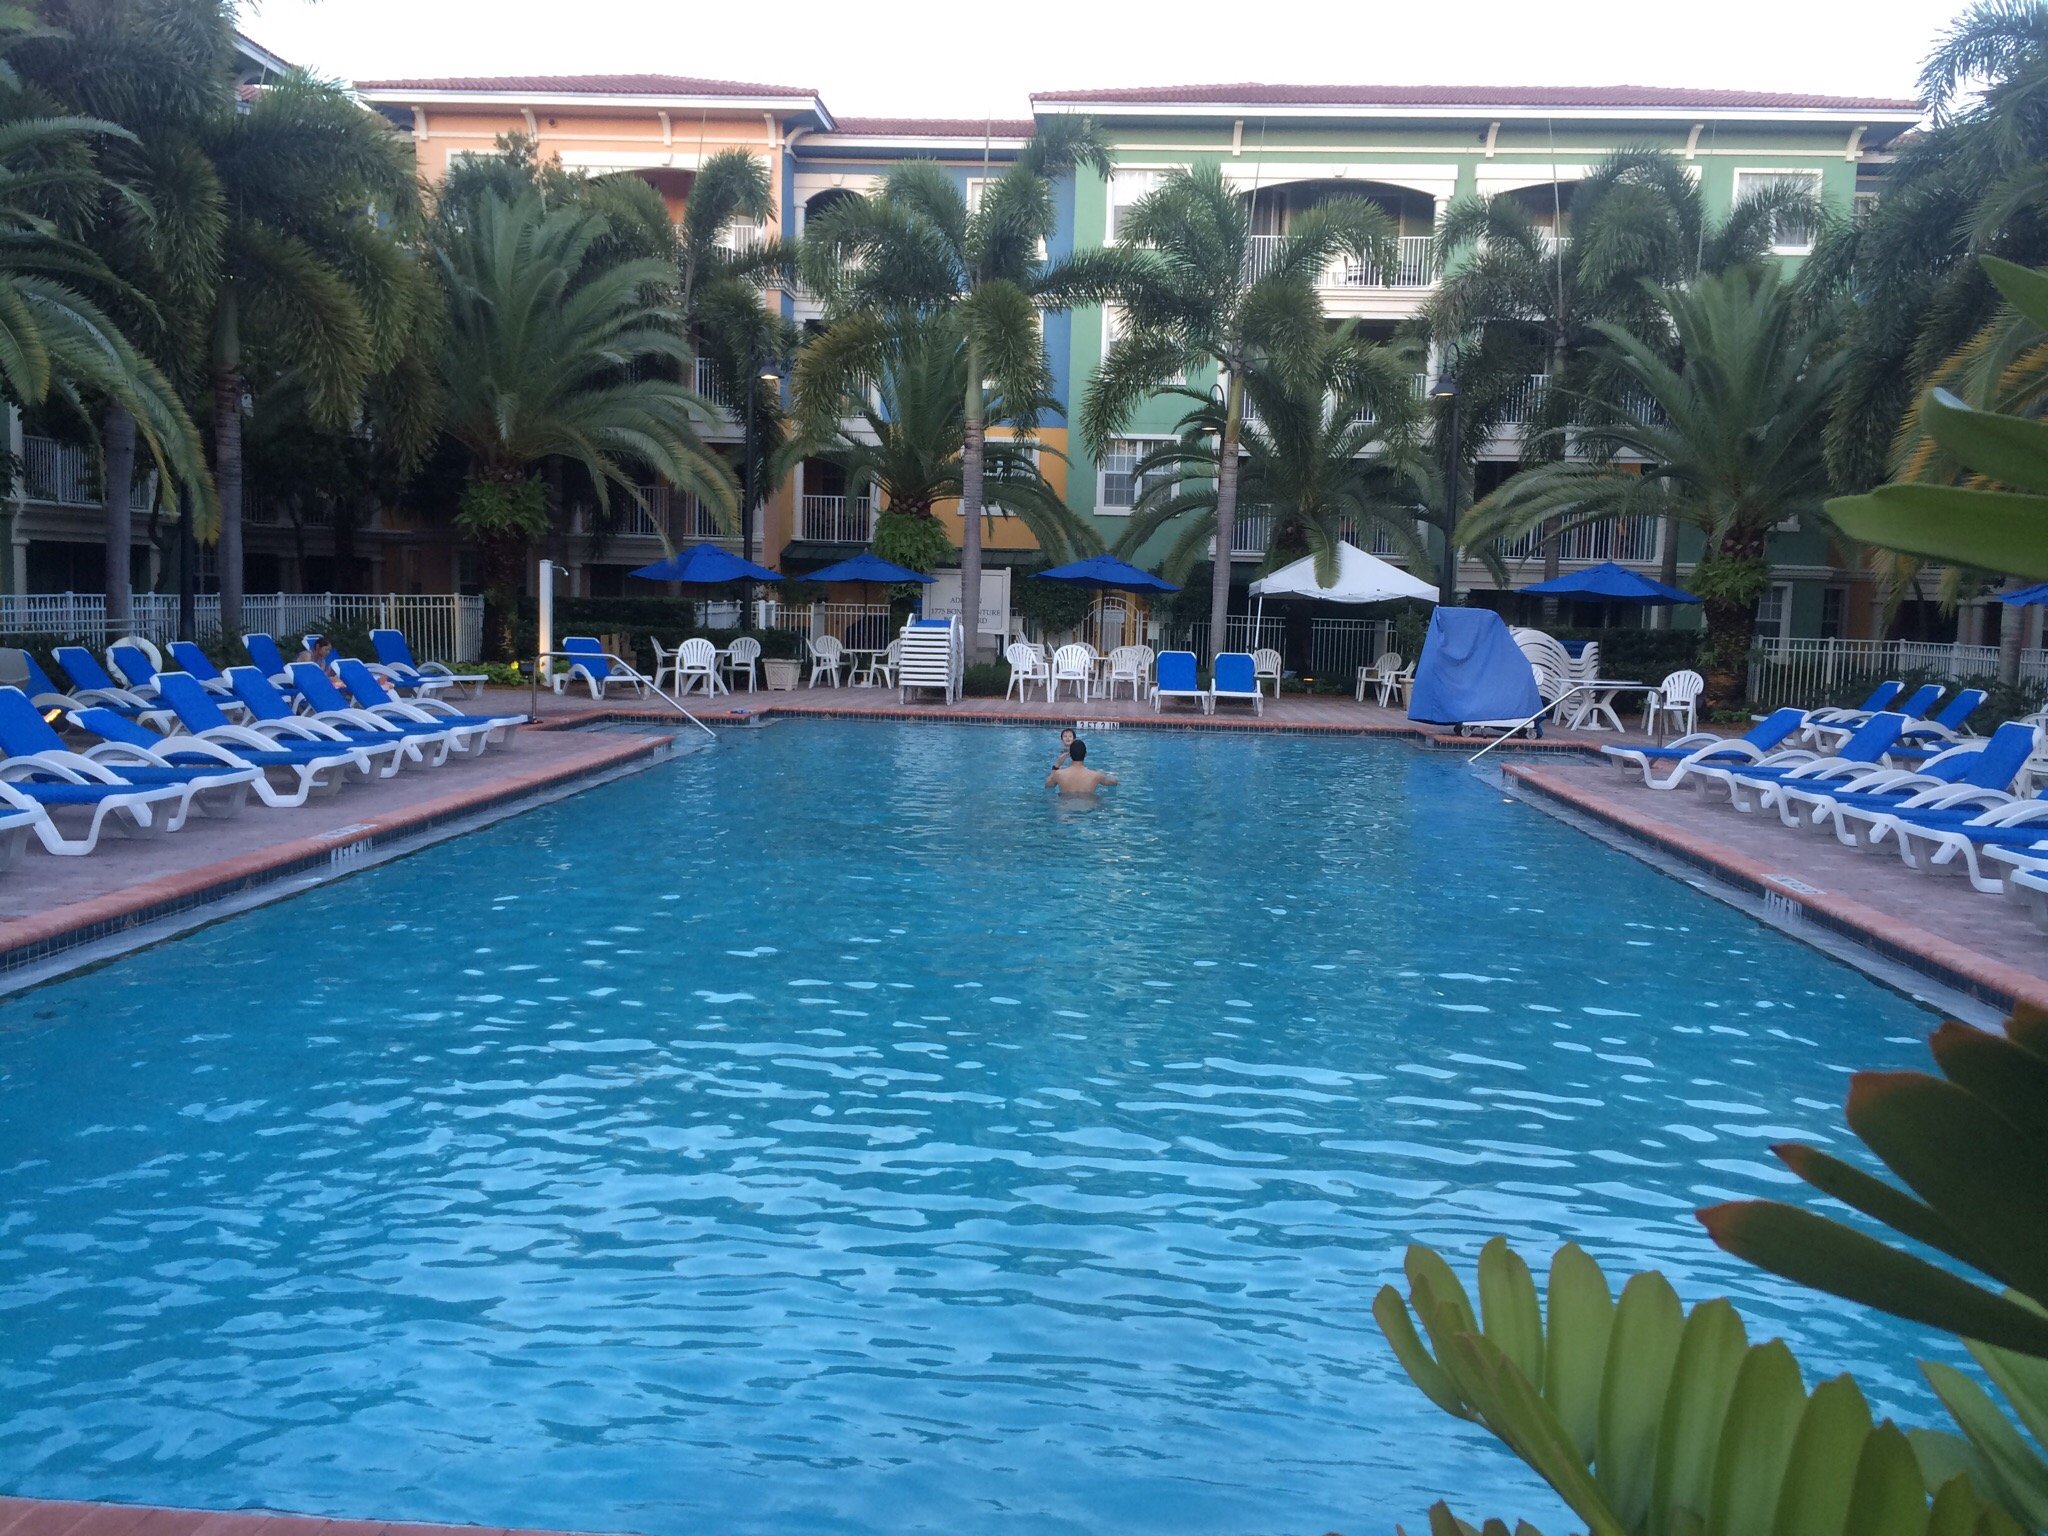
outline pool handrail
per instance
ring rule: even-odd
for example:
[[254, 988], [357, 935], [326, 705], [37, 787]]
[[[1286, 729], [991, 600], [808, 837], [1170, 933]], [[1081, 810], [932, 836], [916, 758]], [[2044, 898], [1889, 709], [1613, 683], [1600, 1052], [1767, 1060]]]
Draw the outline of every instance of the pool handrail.
[[538, 719], [538, 693], [542, 663], [554, 660], [586, 660], [593, 654], [619, 669], [624, 676], [640, 684], [689, 722], [715, 741], [718, 735], [694, 715], [676, 697], [669, 694], [633, 665], [614, 653], [606, 652], [548, 650], [535, 652], [535, 663], [531, 676], [531, 698], [529, 714]]

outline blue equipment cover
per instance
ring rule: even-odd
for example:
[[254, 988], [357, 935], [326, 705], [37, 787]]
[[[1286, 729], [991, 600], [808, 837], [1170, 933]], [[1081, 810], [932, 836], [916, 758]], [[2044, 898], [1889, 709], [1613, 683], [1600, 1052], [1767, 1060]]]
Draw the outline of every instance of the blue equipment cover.
[[1441, 607], [1434, 610], [1414, 681], [1408, 713], [1411, 720], [1436, 724], [1519, 721], [1537, 713], [1543, 708], [1532, 667], [1498, 615], [1488, 609]]

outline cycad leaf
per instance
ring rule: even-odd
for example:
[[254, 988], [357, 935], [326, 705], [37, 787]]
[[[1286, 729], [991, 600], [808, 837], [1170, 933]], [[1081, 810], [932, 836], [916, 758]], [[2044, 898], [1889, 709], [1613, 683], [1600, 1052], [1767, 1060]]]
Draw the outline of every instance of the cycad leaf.
[[1951, 392], [1938, 388], [1929, 391], [1921, 406], [1921, 424], [1936, 443], [1973, 472], [2021, 491], [2048, 492], [2048, 424], [2027, 418], [1975, 410]]
[[2017, 1418], [2040, 1447], [2048, 1448], [2048, 1362], [1972, 1342], [1967, 1345], [1971, 1354], [2009, 1401]]
[[1703, 1520], [1708, 1510], [1717, 1447], [1737, 1378], [1749, 1348], [1741, 1319], [1727, 1300], [1714, 1299], [1695, 1307], [1685, 1324], [1659, 1429], [1651, 1512], [1651, 1531], [1670, 1530], [1680, 1512], [1690, 1512]]
[[2048, 497], [1915, 483], [1894, 483], [1862, 495], [1832, 499], [1825, 504], [1826, 513], [1848, 537], [1884, 548], [1937, 560], [2041, 580], [2048, 579]]
[[1683, 1310], [1674, 1290], [1662, 1276], [1650, 1271], [1632, 1277], [1624, 1287], [1615, 1311], [1602, 1387], [1596, 1434], [1595, 1473], [1609, 1503], [1629, 1530], [1639, 1529], [1648, 1512], [1654, 1484], [1658, 1428], [1684, 1324]]
[[1460, 1382], [1483, 1381], [1484, 1386], [1477, 1396], [1491, 1428], [1587, 1522], [1591, 1536], [1627, 1536], [1628, 1528], [1615, 1516], [1568, 1434], [1534, 1388], [1501, 1350], [1479, 1334], [1463, 1334], [1453, 1343], [1454, 1373]]
[[1972, 1284], [1950, 1272], [1819, 1215], [1774, 1202], [1750, 1201], [1720, 1205], [1697, 1213], [1718, 1246], [1783, 1278], [1962, 1336], [2048, 1359], [2048, 1318]]
[[1596, 1263], [1575, 1244], [1567, 1244], [1554, 1256], [1549, 1274], [1543, 1393], [1588, 1463], [1594, 1458], [1602, 1388], [1615, 1309], [1606, 1279]]
[[1978, 1029], [1951, 1020], [1938, 1028], [1930, 1039], [1930, 1048], [1945, 1077], [2002, 1114], [2013, 1125], [2022, 1129], [2048, 1127], [2048, 1061], [2004, 1034]]
[[1472, 1412], [1459, 1393], [1455, 1384], [1430, 1353], [1417, 1333], [1407, 1307], [1395, 1288], [1390, 1285], [1382, 1288], [1375, 1299], [1372, 1311], [1403, 1369], [1430, 1401], [1447, 1413], [1462, 1418], [1472, 1418]]
[[1478, 1264], [1478, 1282], [1485, 1337], [1504, 1353], [1526, 1379], [1540, 1391], [1542, 1387], [1545, 1350], [1541, 1304], [1528, 1266], [1503, 1238], [1496, 1236], [1483, 1247]]
[[1997, 257], [1984, 256], [1979, 258], [1983, 269], [2008, 302], [2027, 319], [2038, 326], [2048, 328], [2048, 273], [2040, 272]]
[[1842, 1536], [1862, 1445], [1871, 1431], [1871, 1418], [1867, 1403], [1851, 1377], [1844, 1375], [1820, 1384], [1809, 1397], [1792, 1440], [1776, 1510], [1768, 1530], [1771, 1536]]
[[1860, 1536], [1923, 1536], [1926, 1519], [1926, 1496], [1919, 1468], [1905, 1435], [1889, 1422], [1879, 1425], [1866, 1440], [1857, 1467], [1845, 1532]]
[[1772, 1340], [1748, 1351], [1737, 1375], [1715, 1451], [1707, 1524], [1709, 1536], [1756, 1536], [1769, 1531], [1780, 1499], [1780, 1489], [1807, 1402], [1797, 1361], [1782, 1341]]
[[1961, 1372], [1938, 1362], [1923, 1362], [1922, 1368], [1935, 1391], [1996, 1482], [1998, 1499], [2037, 1530], [2048, 1527], [2048, 1469], [1982, 1387]]
[[1908, 1237], [1955, 1255], [1963, 1240], [1936, 1212], [1904, 1190], [1816, 1149], [1801, 1145], [1783, 1145], [1773, 1149], [1794, 1173], [1814, 1187]]

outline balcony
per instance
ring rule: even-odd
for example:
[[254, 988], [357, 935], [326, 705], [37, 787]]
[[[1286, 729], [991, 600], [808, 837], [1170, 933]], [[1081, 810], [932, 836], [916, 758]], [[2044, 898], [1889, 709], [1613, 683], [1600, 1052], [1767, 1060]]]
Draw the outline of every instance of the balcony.
[[[1642, 515], [1587, 524], [1568, 530], [1559, 537], [1558, 557], [1561, 564], [1590, 564], [1608, 561], [1644, 565], [1657, 563], [1661, 556], [1661, 518]], [[1517, 562], [1542, 559], [1544, 539], [1540, 530], [1530, 530], [1500, 549], [1504, 561]]]
[[843, 495], [807, 495], [802, 496], [800, 512], [800, 537], [809, 541], [866, 545], [872, 540], [875, 523], [875, 506], [871, 497], [850, 498]]
[[[1244, 422], [1253, 425], [1261, 424], [1263, 419], [1248, 391], [1244, 398], [1242, 408]], [[1428, 378], [1426, 374], [1418, 373], [1410, 376], [1411, 396], [1418, 402], [1426, 397]], [[1351, 421], [1357, 425], [1371, 425], [1377, 420], [1376, 414], [1370, 407], [1362, 407], [1353, 414]]]
[[[98, 508], [103, 505], [97, 456], [85, 447], [61, 443], [49, 438], [30, 435], [23, 438], [23, 493], [28, 500], [65, 506]], [[132, 480], [130, 502], [133, 512], [147, 512], [154, 503], [157, 477], [153, 469]]]
[[[638, 504], [618, 493], [612, 496], [608, 538], [620, 539], [665, 540], [672, 546], [683, 547], [705, 541], [729, 541], [735, 538], [695, 496], [660, 485], [640, 485], [637, 489], [645, 504]], [[599, 527], [594, 508], [584, 507], [576, 509], [571, 524], [573, 534], [591, 535]]]
[[[1395, 266], [1384, 272], [1374, 262], [1359, 263], [1343, 257], [1327, 266], [1318, 286], [1348, 290], [1389, 288], [1422, 289], [1434, 285], [1438, 276], [1434, 236], [1400, 236]], [[1253, 235], [1247, 257], [1247, 278], [1256, 279], [1271, 269], [1285, 235]]]

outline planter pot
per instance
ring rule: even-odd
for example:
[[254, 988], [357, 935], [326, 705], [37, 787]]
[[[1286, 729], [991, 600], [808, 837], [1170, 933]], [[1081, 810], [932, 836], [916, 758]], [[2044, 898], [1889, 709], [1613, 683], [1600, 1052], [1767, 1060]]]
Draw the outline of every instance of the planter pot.
[[802, 674], [802, 663], [796, 660], [782, 659], [769, 659], [762, 662], [766, 689], [773, 691], [792, 691], [798, 688]]

